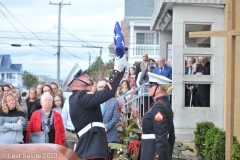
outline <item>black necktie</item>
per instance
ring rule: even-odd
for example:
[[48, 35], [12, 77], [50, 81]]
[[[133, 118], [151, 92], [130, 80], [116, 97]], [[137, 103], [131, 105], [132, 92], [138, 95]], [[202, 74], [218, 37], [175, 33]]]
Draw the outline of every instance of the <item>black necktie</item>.
[[162, 72], [163, 68], [161, 66], [160, 71], [160, 75], [162, 75]]

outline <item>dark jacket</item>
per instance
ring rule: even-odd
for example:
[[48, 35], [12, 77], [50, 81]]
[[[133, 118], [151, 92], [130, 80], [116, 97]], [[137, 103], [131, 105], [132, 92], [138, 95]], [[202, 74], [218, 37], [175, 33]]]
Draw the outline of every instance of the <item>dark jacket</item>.
[[173, 121], [173, 114], [170, 103], [166, 97], [162, 97], [162, 98], [157, 99], [150, 109], [148, 111], [144, 116], [142, 122], [142, 126], [143, 134], [155, 134], [156, 139], [142, 139], [140, 156], [140, 160], [151, 160], [158, 156], [158, 160], [171, 160], [172, 158], [172, 153], [175, 141], [175, 137]]
[[137, 80], [138, 75], [141, 71], [141, 66], [140, 68], [141, 63], [137, 63], [139, 64], [136, 64], [135, 71], [136, 79], [134, 80]]
[[[77, 91], [73, 91], [73, 94], [69, 97], [70, 111], [70, 116], [72, 121], [75, 128], [76, 134], [84, 128], [84, 127], [93, 122], [103, 122], [103, 119], [101, 111], [100, 104], [105, 102], [113, 97], [122, 78], [124, 74], [117, 71], [113, 71], [112, 75], [109, 80], [109, 83], [105, 86], [103, 90], [94, 93], [88, 90]], [[78, 143], [75, 151], [79, 157], [79, 158], [84, 159], [98, 158], [102, 158], [106, 160], [108, 159], [108, 146], [106, 132], [104, 128], [98, 127], [93, 127], [86, 132], [78, 139]]]
[[[210, 97], [210, 84], [198, 84], [198, 91], [199, 93], [203, 98]], [[201, 72], [203, 76], [204, 75], [210, 75], [210, 62], [207, 62], [206, 66], [204, 68], [201, 64], [197, 65], [196, 72]]]

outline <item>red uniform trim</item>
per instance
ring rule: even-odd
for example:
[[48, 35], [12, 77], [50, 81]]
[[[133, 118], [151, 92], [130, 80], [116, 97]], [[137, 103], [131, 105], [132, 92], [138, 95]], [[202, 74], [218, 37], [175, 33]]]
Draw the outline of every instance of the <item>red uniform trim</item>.
[[163, 117], [160, 111], [158, 111], [158, 112], [155, 116], [155, 120], [160, 122], [161, 121], [163, 120]]

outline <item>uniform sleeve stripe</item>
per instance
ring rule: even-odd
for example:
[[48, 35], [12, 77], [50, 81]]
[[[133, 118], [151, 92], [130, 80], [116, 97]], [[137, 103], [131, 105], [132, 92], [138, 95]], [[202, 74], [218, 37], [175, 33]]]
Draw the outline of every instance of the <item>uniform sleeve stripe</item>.
[[94, 94], [92, 91], [90, 92], [86, 92], [86, 94]]
[[107, 84], [110, 90], [112, 90], [112, 88], [110, 84], [108, 82]]

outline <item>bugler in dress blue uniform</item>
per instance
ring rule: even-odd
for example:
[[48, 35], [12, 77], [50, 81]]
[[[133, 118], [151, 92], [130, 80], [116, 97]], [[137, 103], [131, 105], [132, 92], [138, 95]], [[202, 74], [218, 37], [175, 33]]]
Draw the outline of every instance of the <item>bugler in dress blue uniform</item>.
[[117, 22], [114, 29], [115, 37], [114, 44], [115, 42], [115, 55], [114, 70], [111, 76], [110, 75], [109, 83], [105, 86], [103, 90], [93, 93], [86, 88], [89, 84], [89, 79], [87, 75], [81, 69], [74, 75], [79, 68], [75, 66], [76, 70], [71, 72], [66, 80], [64, 88], [68, 85], [70, 89], [74, 92], [69, 98], [70, 112], [70, 116], [78, 136], [78, 143], [75, 151], [81, 159], [99, 159], [108, 160], [108, 147], [107, 138], [103, 122], [100, 104], [104, 102], [113, 97], [120, 82], [123, 76], [123, 72], [127, 65], [125, 54], [124, 40], [119, 23]]

